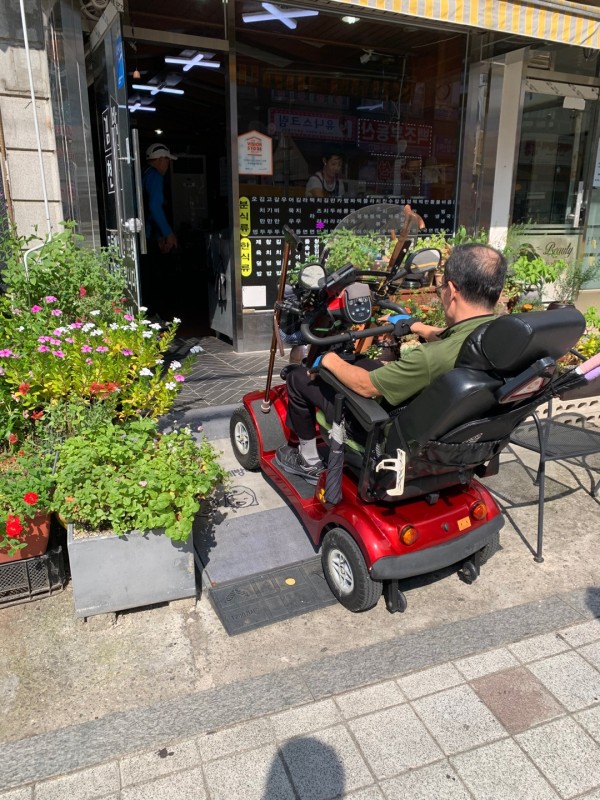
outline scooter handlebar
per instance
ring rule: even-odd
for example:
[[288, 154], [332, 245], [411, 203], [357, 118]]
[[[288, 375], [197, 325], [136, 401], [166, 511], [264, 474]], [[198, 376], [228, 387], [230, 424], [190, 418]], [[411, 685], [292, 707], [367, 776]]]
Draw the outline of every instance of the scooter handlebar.
[[337, 334], [330, 336], [319, 337], [312, 333], [309, 322], [303, 322], [300, 328], [304, 340], [310, 344], [318, 346], [326, 346], [332, 344], [347, 342], [379, 335], [392, 333], [394, 330], [394, 325], [389, 323], [379, 326], [356, 331], [349, 331], [341, 334]]

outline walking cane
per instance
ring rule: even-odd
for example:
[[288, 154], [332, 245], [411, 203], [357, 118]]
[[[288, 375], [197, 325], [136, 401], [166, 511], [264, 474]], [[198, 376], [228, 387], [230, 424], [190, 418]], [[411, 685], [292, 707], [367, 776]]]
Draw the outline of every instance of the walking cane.
[[401, 263], [412, 242], [409, 238], [409, 231], [412, 223], [416, 223], [419, 231], [426, 227], [423, 219], [407, 205], [403, 209], [406, 216], [405, 222], [401, 230], [398, 235], [397, 241], [389, 260], [388, 270], [391, 275], [396, 271], [397, 266]]
[[292, 250], [296, 253], [300, 249], [301, 243], [299, 238], [289, 226], [283, 225], [284, 242], [284, 246], [282, 258], [282, 265], [277, 297], [274, 310], [273, 323], [273, 331], [271, 344], [266, 386], [263, 401], [261, 405], [261, 411], [266, 414], [270, 412], [271, 408], [270, 391], [276, 352], [281, 342], [279, 335], [279, 323], [281, 315], [281, 305], [284, 295], [289, 261]]

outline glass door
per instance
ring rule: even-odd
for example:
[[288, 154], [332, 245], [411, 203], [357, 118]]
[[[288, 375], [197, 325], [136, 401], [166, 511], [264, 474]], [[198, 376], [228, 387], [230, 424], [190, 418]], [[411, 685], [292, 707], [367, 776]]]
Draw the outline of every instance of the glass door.
[[582, 247], [591, 187], [589, 181], [592, 136], [594, 120], [594, 103], [598, 100], [599, 88], [545, 80], [526, 79], [525, 86], [511, 223], [526, 226], [528, 241], [539, 236], [541, 241], [531, 241], [541, 254], [549, 258], [577, 259]]
[[139, 261], [137, 235], [141, 230], [141, 223], [138, 217], [133, 175], [134, 159], [133, 144], [130, 133], [126, 73], [120, 15], [114, 6], [110, 3], [90, 35], [92, 72], [99, 148], [99, 170], [103, 194], [99, 199], [101, 222], [106, 238], [106, 244], [116, 246], [125, 264], [127, 272], [127, 283], [130, 302], [138, 307], [140, 303]]

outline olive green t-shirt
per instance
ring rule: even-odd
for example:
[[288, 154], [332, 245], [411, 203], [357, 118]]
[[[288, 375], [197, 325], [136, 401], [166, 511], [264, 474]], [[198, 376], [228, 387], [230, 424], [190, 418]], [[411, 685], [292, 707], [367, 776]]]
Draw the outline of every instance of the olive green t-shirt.
[[403, 353], [401, 358], [370, 372], [371, 382], [390, 405], [397, 406], [426, 387], [438, 376], [452, 369], [464, 340], [479, 326], [495, 318], [494, 314], [467, 319], [444, 330], [437, 341], [428, 342], [413, 348]]

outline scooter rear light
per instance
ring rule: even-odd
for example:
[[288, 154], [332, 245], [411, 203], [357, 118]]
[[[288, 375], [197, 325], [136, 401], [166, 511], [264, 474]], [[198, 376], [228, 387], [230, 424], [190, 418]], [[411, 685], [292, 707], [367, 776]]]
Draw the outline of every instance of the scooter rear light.
[[477, 521], [483, 520], [487, 517], [488, 511], [485, 502], [481, 501], [477, 501], [471, 506], [470, 510], [470, 514], [473, 519]]
[[406, 525], [399, 530], [399, 538], [401, 542], [405, 545], [411, 545], [415, 543], [418, 538], [418, 534], [417, 529], [410, 525]]

